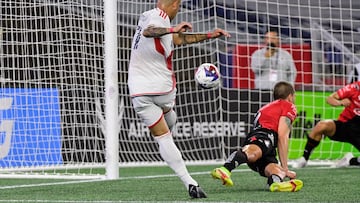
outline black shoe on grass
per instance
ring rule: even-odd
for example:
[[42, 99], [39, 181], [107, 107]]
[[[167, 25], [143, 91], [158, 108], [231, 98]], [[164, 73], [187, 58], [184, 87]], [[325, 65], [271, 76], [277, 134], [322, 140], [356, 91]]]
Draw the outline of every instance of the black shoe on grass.
[[190, 183], [189, 188], [189, 193], [190, 197], [195, 198], [206, 198], [207, 196], [205, 192], [204, 192], [200, 186], [191, 185]]

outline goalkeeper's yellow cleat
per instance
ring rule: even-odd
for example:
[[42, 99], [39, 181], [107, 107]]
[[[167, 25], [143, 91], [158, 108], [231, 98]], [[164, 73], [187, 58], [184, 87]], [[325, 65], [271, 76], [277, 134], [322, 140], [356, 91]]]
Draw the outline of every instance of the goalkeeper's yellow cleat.
[[294, 192], [298, 191], [303, 187], [303, 183], [302, 181], [297, 179], [295, 179], [291, 180], [282, 182], [275, 182], [270, 185], [269, 190], [272, 192]]
[[221, 167], [219, 168], [214, 168], [216, 169], [212, 170], [211, 175], [214, 179], [220, 179], [222, 181], [223, 185], [228, 186], [233, 186], [233, 182], [230, 177], [231, 176], [231, 172], [227, 169], [225, 167]]

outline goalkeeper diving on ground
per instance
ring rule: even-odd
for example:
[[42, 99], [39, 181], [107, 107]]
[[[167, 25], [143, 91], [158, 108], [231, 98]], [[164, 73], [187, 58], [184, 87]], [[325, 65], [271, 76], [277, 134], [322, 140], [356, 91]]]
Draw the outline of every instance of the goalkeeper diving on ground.
[[[327, 98], [327, 103], [334, 107], [341, 106], [345, 107], [341, 114], [339, 116], [337, 120], [328, 119], [319, 121], [312, 130], [308, 137], [303, 154], [303, 156], [296, 160], [292, 167], [297, 168], [301, 168], [305, 167], [313, 151], [320, 143], [324, 136], [325, 136], [334, 141], [350, 143], [358, 150], [360, 150], [360, 81], [356, 81], [341, 88], [334, 92], [329, 96]], [[354, 157], [352, 153], [347, 153], [343, 158], [334, 164], [335, 167], [360, 166], [360, 157]]]
[[[211, 171], [212, 177], [221, 181], [223, 185], [230, 186], [235, 185], [231, 179], [231, 171], [240, 165], [246, 163], [252, 170], [257, 172], [262, 176], [267, 178], [268, 189], [272, 192], [295, 192], [300, 190], [303, 186], [303, 182], [296, 178], [296, 172], [289, 170], [288, 165], [288, 147], [289, 137], [294, 119], [296, 118], [297, 112], [295, 105], [294, 106], [295, 91], [292, 85], [287, 82], [282, 81], [275, 84], [273, 91], [274, 101], [260, 108], [255, 116], [253, 127], [247, 136], [244, 145], [239, 150], [232, 153], [222, 166]], [[281, 165], [279, 165], [276, 156], [276, 148], [278, 149], [278, 153]]]

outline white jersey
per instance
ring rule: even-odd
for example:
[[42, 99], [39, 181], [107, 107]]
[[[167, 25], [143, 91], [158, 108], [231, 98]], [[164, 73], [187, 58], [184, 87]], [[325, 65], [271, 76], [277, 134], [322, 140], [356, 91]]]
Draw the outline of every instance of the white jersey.
[[172, 35], [168, 34], [164, 35], [159, 38], [147, 38], [143, 36], [143, 30], [147, 28], [150, 24], [156, 27], [161, 27], [170, 28], [170, 20], [167, 14], [159, 8], [156, 8], [145, 12], [140, 17], [137, 29], [133, 38], [131, 56], [129, 64], [128, 77], [128, 85], [130, 93], [130, 96], [153, 95], [159, 95], [169, 93], [174, 89], [176, 84], [175, 77], [172, 67], [172, 56], [174, 47], [173, 44]]

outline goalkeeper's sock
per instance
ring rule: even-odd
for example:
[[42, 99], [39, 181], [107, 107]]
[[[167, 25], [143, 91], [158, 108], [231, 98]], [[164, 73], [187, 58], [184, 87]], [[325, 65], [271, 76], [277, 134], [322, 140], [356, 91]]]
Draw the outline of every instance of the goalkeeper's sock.
[[356, 166], [360, 166], [360, 157], [355, 157], [351, 158], [349, 162], [350, 164], [351, 165]]
[[304, 151], [303, 156], [305, 159], [305, 160], [309, 160], [309, 158], [311, 154], [315, 147], [316, 148], [319, 144], [320, 142], [313, 139], [309, 137], [308, 136], [307, 142], [305, 146], [305, 147]]
[[231, 172], [234, 169], [238, 166], [243, 163], [246, 163], [248, 160], [247, 156], [243, 151], [239, 150], [234, 152], [228, 157], [228, 158], [223, 166]]
[[182, 181], [187, 189], [188, 189], [189, 185], [199, 186], [198, 185], [198, 184], [190, 175], [182, 158], [182, 156], [179, 150], [175, 144], [173, 140], [171, 132], [169, 130], [169, 132], [165, 134], [160, 136], [156, 136], [155, 139], [158, 142], [159, 146], [160, 155], [169, 166], [177, 175]]
[[267, 183], [269, 187], [272, 183], [277, 182], [282, 182], [282, 178], [279, 178], [281, 177], [275, 174], [273, 174], [269, 176], [268, 179]]

